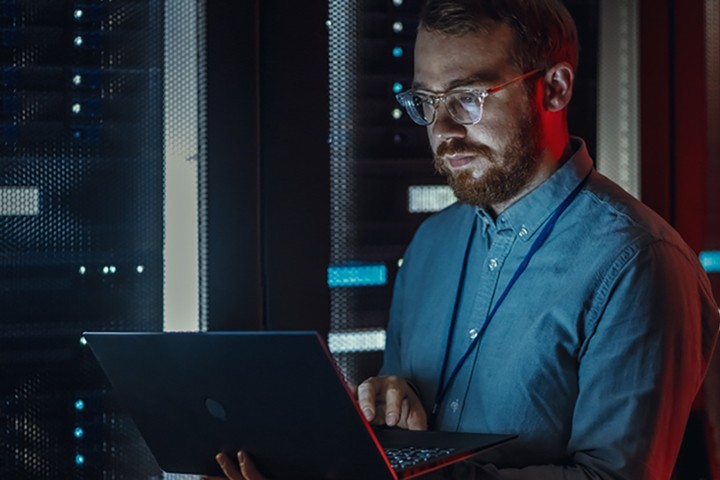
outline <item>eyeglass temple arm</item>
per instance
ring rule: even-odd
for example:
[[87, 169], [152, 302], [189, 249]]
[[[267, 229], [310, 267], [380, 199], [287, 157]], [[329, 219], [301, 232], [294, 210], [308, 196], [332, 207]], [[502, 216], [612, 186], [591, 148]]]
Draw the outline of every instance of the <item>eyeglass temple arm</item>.
[[511, 84], [525, 79], [544, 70], [538, 68], [525, 73], [521, 75], [511, 79], [499, 85], [492, 87], [487, 90], [487, 94], [491, 94], [496, 92], [505, 88]]

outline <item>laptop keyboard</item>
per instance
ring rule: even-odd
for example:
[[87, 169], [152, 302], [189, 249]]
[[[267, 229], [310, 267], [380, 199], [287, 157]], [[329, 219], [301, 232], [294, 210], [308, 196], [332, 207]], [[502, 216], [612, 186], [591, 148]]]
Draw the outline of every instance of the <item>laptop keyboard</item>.
[[455, 450], [451, 448], [419, 448], [410, 446], [411, 447], [393, 448], [384, 449], [392, 467], [397, 470], [408, 468], [444, 455], [450, 454]]

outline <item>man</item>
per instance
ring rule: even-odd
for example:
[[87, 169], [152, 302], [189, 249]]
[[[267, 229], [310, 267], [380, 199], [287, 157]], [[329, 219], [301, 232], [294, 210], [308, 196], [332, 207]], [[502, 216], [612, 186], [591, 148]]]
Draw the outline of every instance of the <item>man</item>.
[[[423, 15], [416, 43], [413, 90], [399, 97], [416, 121], [426, 123], [437, 169], [446, 175], [461, 202], [426, 221], [406, 252], [396, 284], [382, 376], [367, 381], [359, 387], [360, 402], [370, 420], [411, 428], [424, 428], [428, 412], [433, 429], [518, 433], [519, 440], [480, 457], [475, 471], [466, 465], [469, 478], [600, 478], [661, 479], [670, 477], [693, 399], [700, 386], [716, 338], [718, 315], [707, 280], [693, 253], [664, 221], [594, 170], [582, 141], [568, 138], [566, 108], [571, 98], [577, 49], [574, 24], [566, 10], [557, 1], [430, 1]], [[535, 246], [547, 226], [547, 239]], [[530, 258], [524, 272], [520, 264]]]
[[[720, 319], [706, 277], [692, 251], [662, 219], [596, 171], [582, 141], [568, 136], [566, 109], [572, 95], [577, 49], [575, 26], [566, 9], [557, 0], [430, 0], [422, 15], [416, 42], [413, 88], [397, 97], [413, 120], [426, 126], [437, 169], [446, 176], [460, 202], [432, 217], [421, 226], [408, 249], [396, 281], [383, 369], [379, 377], [368, 379], [358, 387], [359, 404], [370, 422], [406, 428], [519, 434], [518, 439], [441, 473], [447, 478], [512, 479], [669, 479], [692, 403], [702, 381], [715, 341]], [[258, 478], [250, 460], [242, 459], [243, 475], [223, 458], [229, 478]]]

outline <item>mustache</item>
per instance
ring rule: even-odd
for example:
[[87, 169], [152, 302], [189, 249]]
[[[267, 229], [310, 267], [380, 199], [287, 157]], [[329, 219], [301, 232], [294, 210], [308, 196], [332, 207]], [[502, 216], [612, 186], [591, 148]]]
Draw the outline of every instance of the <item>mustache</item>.
[[470, 144], [458, 139], [451, 139], [439, 145], [435, 154], [436, 158], [441, 158], [448, 155], [461, 154], [466, 154], [482, 156], [493, 162], [494, 157], [492, 149], [485, 145]]

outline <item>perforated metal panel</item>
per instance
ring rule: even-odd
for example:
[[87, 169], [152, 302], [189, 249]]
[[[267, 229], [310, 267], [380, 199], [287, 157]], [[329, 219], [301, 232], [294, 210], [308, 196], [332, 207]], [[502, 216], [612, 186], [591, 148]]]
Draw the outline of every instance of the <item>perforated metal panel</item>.
[[[387, 192], [393, 177], [377, 178], [386, 164], [400, 165], [392, 155], [409, 155], [402, 145], [405, 136], [395, 130], [412, 131], [392, 117], [392, 79], [399, 75], [407, 80], [411, 75], [410, 62], [414, 32], [411, 20], [419, 9], [420, 1], [393, 2], [392, 1], [329, 1], [330, 152], [331, 216], [330, 221], [331, 245], [328, 281], [331, 288], [331, 318], [330, 347], [347, 378], [352, 382], [357, 382], [378, 371], [382, 358], [382, 343], [392, 282], [398, 258], [414, 227], [412, 218], [407, 226], [407, 208], [401, 184], [396, 192]], [[407, 21], [407, 31], [392, 27], [392, 21]], [[386, 193], [394, 197], [394, 204], [388, 204]], [[422, 131], [418, 131], [412, 138], [422, 137]], [[396, 145], [392, 152], [383, 147]], [[403, 237], [398, 247], [397, 236]]]
[[[355, 42], [358, 36], [359, 4], [355, 1], [329, 1], [329, 78], [330, 124], [329, 129], [330, 159], [330, 265], [343, 265], [353, 261], [357, 243], [356, 234], [356, 193], [355, 177], [356, 139], [354, 127], [357, 119], [357, 80], [355, 74], [358, 67], [358, 54]], [[353, 316], [355, 299], [352, 288], [332, 288], [330, 294], [331, 330], [343, 331], [354, 324]], [[347, 377], [355, 377], [354, 362], [345, 360], [336, 353], [337, 361]]]
[[3, 313], [0, 322], [0, 478], [16, 479], [157, 478], [160, 472], [130, 420], [113, 400], [104, 377], [80, 339], [84, 330], [158, 330], [162, 328], [163, 244], [163, 2], [159, 0], [5, 0], [0, 3], [0, 181], [0, 307]]

